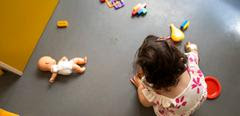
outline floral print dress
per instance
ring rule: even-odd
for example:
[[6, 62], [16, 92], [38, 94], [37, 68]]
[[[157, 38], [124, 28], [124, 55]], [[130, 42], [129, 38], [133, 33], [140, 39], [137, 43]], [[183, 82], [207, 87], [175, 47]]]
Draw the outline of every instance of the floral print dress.
[[173, 99], [174, 98], [169, 98], [165, 96], [156, 93], [151, 87], [151, 85], [146, 82], [145, 77], [142, 78], [143, 85], [146, 87], [142, 90], [143, 94], [148, 101], [154, 104], [153, 106], [155, 114], [158, 116], [188, 116], [192, 114], [206, 99], [207, 95], [207, 86], [204, 79], [204, 76], [198, 65], [198, 61], [199, 61], [197, 53], [191, 52], [190, 53], [186, 53], [186, 54], [188, 58], [187, 70], [191, 78], [189, 83], [188, 84], [188, 85], [178, 96]]

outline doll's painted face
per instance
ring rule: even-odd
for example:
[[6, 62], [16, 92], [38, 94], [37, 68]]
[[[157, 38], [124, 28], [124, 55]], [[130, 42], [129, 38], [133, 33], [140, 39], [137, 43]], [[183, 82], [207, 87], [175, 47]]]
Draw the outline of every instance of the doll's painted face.
[[38, 68], [43, 71], [51, 71], [52, 64], [53, 65], [57, 64], [56, 63], [56, 60], [55, 60], [52, 58], [48, 56], [44, 56], [40, 58], [38, 62]]

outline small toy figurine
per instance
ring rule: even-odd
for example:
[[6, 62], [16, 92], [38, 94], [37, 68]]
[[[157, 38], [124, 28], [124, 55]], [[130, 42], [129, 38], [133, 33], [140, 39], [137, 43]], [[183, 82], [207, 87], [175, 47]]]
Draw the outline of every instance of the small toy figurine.
[[74, 58], [70, 60], [66, 57], [61, 58], [59, 62], [57, 63], [55, 62], [57, 61], [49, 56], [44, 56], [40, 58], [38, 62], [38, 68], [43, 71], [51, 71], [52, 73], [52, 75], [49, 81], [51, 83], [53, 83], [55, 80], [57, 76], [57, 74], [65, 75], [69, 75], [73, 72], [79, 73], [79, 74], [83, 73], [86, 69], [85, 67], [81, 67], [78, 65], [82, 65], [87, 63], [87, 57], [82, 58], [78, 57]]
[[111, 0], [111, 2], [115, 9], [116, 10], [123, 7], [125, 5], [123, 1], [124, 0]]
[[60, 28], [64, 28], [68, 27], [68, 21], [64, 20], [59, 20], [57, 23], [57, 27]]
[[189, 27], [190, 23], [190, 21], [186, 20], [181, 24], [180, 28], [183, 32], [184, 31]]
[[133, 7], [132, 14], [132, 16], [136, 16], [136, 15], [140, 16], [141, 15], [145, 15], [147, 12], [146, 5], [147, 7], [146, 3], [142, 4], [141, 3], [137, 4], [137, 5]]
[[179, 42], [183, 40], [185, 36], [183, 32], [179, 29], [177, 28], [172, 24], [170, 25], [171, 35], [170, 36], [173, 41], [175, 42]]

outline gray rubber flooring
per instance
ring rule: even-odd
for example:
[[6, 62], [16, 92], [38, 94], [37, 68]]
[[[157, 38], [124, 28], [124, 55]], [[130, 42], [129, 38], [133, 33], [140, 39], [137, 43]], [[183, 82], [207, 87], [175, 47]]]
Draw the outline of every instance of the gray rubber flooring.
[[[165, 36], [169, 35], [169, 24], [173, 23], [178, 26], [187, 18], [191, 21], [190, 27], [185, 33], [186, 38], [184, 42], [189, 41], [196, 43], [199, 47], [200, 51], [200, 65], [205, 74], [217, 76], [222, 86], [222, 94], [218, 99], [205, 102], [203, 106], [193, 115], [198, 116], [234, 116], [239, 115], [240, 81], [240, 75], [239, 71], [240, 61], [240, 0], [210, 0], [206, 1], [198, 0], [125, 0], [126, 6], [116, 11], [108, 8], [105, 4], [101, 4], [96, 0], [60, 0], [59, 4], [55, 11], [44, 32], [26, 68], [23, 76], [19, 79], [15, 76], [9, 73], [0, 78], [0, 107], [20, 114], [23, 116], [154, 116], [152, 108], [144, 108], [138, 102], [135, 89], [129, 81], [132, 75], [132, 65], [135, 53], [138, 48], [145, 37], [150, 34], [161, 36]], [[43, 55], [48, 55], [59, 60], [63, 55], [72, 58], [78, 56], [88, 56], [89, 60], [87, 67], [87, 71], [82, 75], [75, 75], [64, 77], [60, 76], [52, 86], [49, 86], [48, 81], [50, 74], [39, 71], [36, 66], [37, 60]], [[145, 17], [131, 18], [131, 13], [132, 7], [140, 2], [144, 2], [148, 3], [148, 13]], [[69, 20], [70, 26], [65, 29], [56, 29], [56, 21], [61, 19]]]

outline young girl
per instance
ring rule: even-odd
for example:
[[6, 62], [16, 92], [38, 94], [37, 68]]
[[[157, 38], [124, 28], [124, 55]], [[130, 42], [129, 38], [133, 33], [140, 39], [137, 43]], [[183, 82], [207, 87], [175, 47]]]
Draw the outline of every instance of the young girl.
[[206, 100], [207, 92], [207, 88], [206, 84], [204, 80], [204, 76], [198, 65], [199, 61], [198, 54], [198, 50], [196, 45], [189, 42], [185, 45], [185, 51], [188, 52], [184, 54], [179, 51], [171, 41], [164, 39], [151, 35], [149, 35], [144, 41], [138, 50], [136, 62], [135, 61], [137, 71], [136, 75], [130, 81], [137, 87], [137, 91], [139, 100], [143, 106], [148, 107], [153, 106], [156, 116], [186, 116], [190, 115]]

